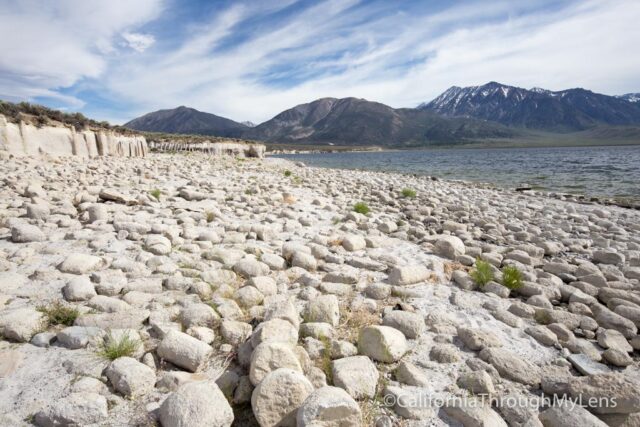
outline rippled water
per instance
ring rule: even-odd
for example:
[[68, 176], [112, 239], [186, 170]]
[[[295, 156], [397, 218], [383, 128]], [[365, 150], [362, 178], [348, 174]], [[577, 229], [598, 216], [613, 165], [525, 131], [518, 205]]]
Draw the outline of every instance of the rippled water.
[[302, 161], [311, 166], [334, 168], [360, 169], [420, 174], [439, 177], [445, 179], [455, 179], [489, 183], [508, 188], [529, 186], [539, 190], [590, 196], [640, 199], [640, 146], [612, 146], [606, 147], [509, 148], [491, 149], [433, 149], [414, 151], [364, 152], [277, 155], [279, 157]]

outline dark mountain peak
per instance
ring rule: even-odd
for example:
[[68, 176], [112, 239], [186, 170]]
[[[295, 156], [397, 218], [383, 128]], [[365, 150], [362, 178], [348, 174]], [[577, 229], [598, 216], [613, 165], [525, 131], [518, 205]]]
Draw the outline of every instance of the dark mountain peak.
[[479, 87], [486, 88], [497, 88], [504, 87], [509, 88], [513, 88], [515, 87], [511, 86], [494, 81], [491, 81]]
[[446, 117], [471, 117], [501, 123], [508, 126], [520, 127], [552, 131], [571, 131], [582, 130], [601, 125], [631, 125], [640, 124], [640, 106], [618, 98], [600, 94], [581, 88], [574, 88], [555, 92], [540, 88], [527, 89], [506, 85], [493, 81], [483, 85], [460, 88], [453, 86], [429, 103], [421, 104], [418, 109], [432, 111]]
[[214, 136], [229, 137], [237, 137], [241, 136], [242, 132], [248, 128], [247, 126], [229, 119], [212, 114], [204, 112], [183, 105], [176, 108], [160, 110], [146, 114], [123, 125], [134, 130], [156, 132], [210, 135]]

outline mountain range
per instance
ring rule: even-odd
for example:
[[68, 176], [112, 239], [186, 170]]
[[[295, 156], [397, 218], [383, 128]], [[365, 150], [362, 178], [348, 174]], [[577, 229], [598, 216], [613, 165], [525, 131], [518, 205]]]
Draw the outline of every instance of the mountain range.
[[123, 125], [134, 130], [244, 138], [272, 143], [295, 144], [406, 147], [520, 139], [583, 137], [594, 139], [605, 138], [619, 138], [640, 142], [640, 94], [609, 96], [578, 88], [552, 92], [541, 88], [526, 89], [490, 82], [482, 86], [461, 87], [453, 86], [430, 102], [421, 104], [416, 108], [395, 108], [379, 103], [356, 98], [324, 98], [288, 109], [262, 124], [242, 123], [186, 107], [152, 112]]
[[355, 98], [323, 98], [307, 104], [302, 104], [281, 113], [270, 120], [259, 125], [244, 134], [246, 138], [278, 143], [303, 143], [349, 145], [417, 146], [432, 143], [452, 143], [471, 139], [502, 138], [514, 136], [518, 132], [501, 125], [468, 118], [456, 119], [447, 119], [431, 112], [414, 109], [395, 109], [383, 104]]
[[609, 125], [624, 126], [640, 124], [640, 105], [621, 97], [615, 97], [599, 94], [583, 89], [570, 89], [557, 92], [536, 88], [530, 90], [491, 82], [484, 85], [462, 88], [454, 86], [427, 104], [420, 105], [418, 109], [432, 111], [446, 117], [471, 117], [500, 123], [507, 126], [559, 132], [581, 131], [600, 125]]

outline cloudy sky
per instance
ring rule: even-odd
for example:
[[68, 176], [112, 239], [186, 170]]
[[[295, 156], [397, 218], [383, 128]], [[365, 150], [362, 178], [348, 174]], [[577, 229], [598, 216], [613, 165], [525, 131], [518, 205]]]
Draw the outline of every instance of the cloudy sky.
[[15, 101], [26, 100], [70, 111], [80, 111], [93, 118], [121, 123], [149, 111], [185, 105], [241, 121], [261, 122], [290, 107], [322, 97], [360, 97], [398, 107], [412, 107], [429, 100], [451, 86], [479, 85], [492, 80], [523, 87], [541, 87], [556, 90], [579, 86], [610, 95], [640, 91], [640, 0], [513, 1], [381, 0], [268, 1], [180, 0], [0, 0], [0, 99]]

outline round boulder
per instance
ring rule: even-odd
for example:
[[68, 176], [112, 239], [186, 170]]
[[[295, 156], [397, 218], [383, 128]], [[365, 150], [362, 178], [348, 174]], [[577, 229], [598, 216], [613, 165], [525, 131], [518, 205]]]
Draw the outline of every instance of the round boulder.
[[205, 381], [203, 382], [193, 382], [185, 384], [167, 398], [160, 407], [159, 414], [160, 421], [163, 427], [230, 427], [234, 419], [233, 411], [221, 390], [214, 382]]
[[405, 337], [403, 333], [396, 329], [388, 326], [367, 326], [360, 333], [358, 341], [358, 348], [360, 353], [370, 357], [377, 361], [385, 363], [391, 363], [399, 360], [407, 352], [407, 345]]
[[362, 415], [359, 406], [353, 398], [345, 391], [341, 388], [326, 386], [316, 390], [308, 396], [298, 411], [297, 416], [297, 427], [326, 427], [357, 426], [362, 424]]
[[262, 427], [281, 426], [296, 426], [296, 414], [298, 409], [313, 390], [313, 384], [301, 373], [290, 369], [280, 368], [268, 374], [252, 393], [251, 404], [255, 418]]

